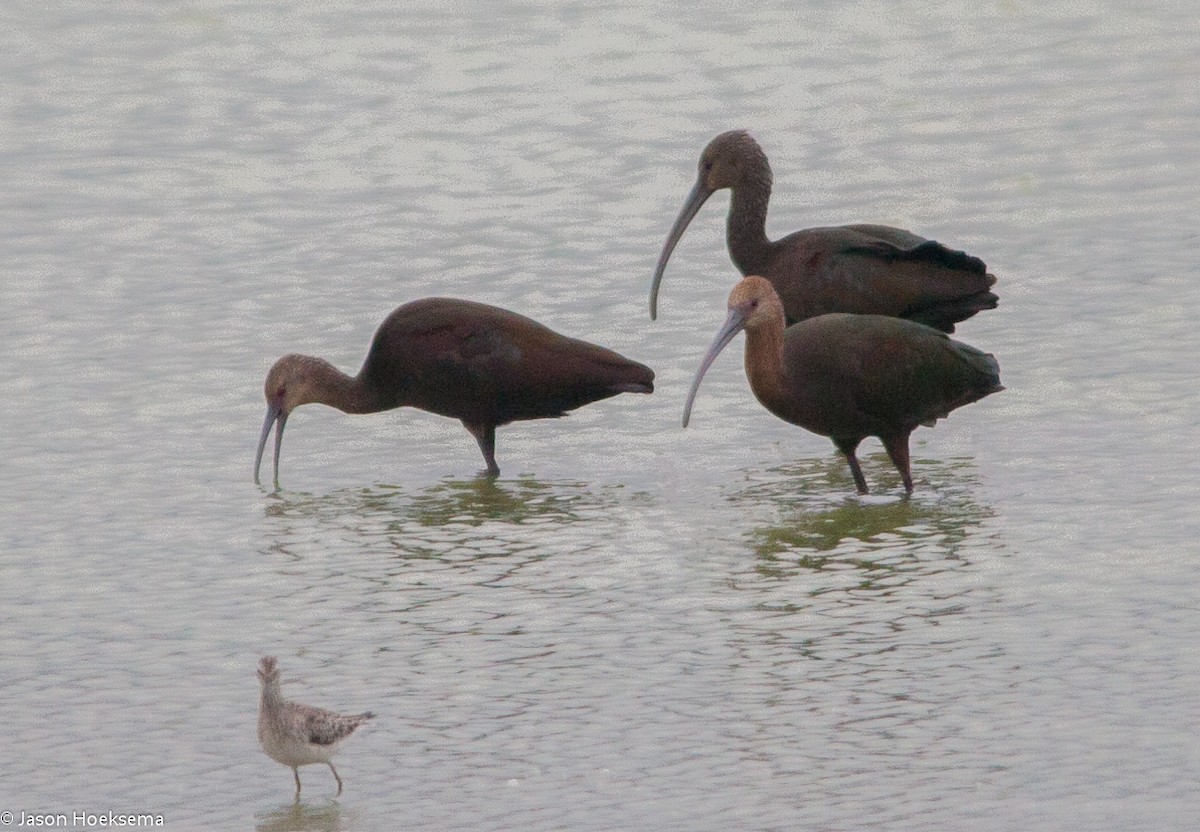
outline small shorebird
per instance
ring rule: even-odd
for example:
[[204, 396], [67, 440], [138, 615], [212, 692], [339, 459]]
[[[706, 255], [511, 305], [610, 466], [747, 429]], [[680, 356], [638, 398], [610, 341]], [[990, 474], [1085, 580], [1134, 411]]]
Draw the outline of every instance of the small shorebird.
[[342, 793], [343, 783], [330, 759], [341, 744], [361, 725], [374, 716], [371, 712], [354, 715], [342, 715], [323, 709], [284, 700], [281, 690], [280, 673], [276, 657], [267, 656], [261, 659], [257, 673], [262, 686], [258, 727], [258, 738], [265, 753], [274, 760], [292, 768], [295, 777], [297, 800], [301, 789], [298, 766], [321, 763], [329, 765], [338, 785], [337, 796]]

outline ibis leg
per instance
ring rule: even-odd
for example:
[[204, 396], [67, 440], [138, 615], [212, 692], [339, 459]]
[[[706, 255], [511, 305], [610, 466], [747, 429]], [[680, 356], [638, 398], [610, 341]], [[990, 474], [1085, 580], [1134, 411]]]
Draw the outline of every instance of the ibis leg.
[[911, 494], [913, 490], [911, 471], [909, 447], [909, 433], [898, 436], [881, 438], [888, 454], [901, 476], [906, 492]]
[[834, 439], [835, 444], [845, 456], [856, 484], [857, 492], [861, 495], [869, 493], [866, 481], [855, 454], [856, 449], [861, 439], [855, 438], [851, 439]]
[[464, 426], [476, 439], [487, 465], [487, 474], [492, 477], [499, 476], [500, 470], [495, 460], [495, 425], [474, 425], [464, 422]]

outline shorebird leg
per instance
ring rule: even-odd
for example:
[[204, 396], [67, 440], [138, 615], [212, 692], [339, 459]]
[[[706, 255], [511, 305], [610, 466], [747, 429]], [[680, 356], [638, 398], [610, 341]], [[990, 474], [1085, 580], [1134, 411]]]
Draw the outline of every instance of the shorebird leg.
[[343, 788], [343, 784], [341, 779], [336, 770], [331, 762], [328, 764], [333, 774], [338, 785], [337, 792], [335, 796], [341, 796]]

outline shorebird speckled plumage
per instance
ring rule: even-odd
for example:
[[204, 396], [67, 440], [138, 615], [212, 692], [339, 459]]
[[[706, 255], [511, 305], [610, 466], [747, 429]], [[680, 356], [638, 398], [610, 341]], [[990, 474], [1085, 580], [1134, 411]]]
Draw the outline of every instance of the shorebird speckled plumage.
[[258, 737], [263, 750], [271, 759], [292, 768], [296, 784], [296, 798], [302, 788], [297, 768], [304, 765], [323, 763], [329, 766], [338, 786], [337, 795], [341, 795], [344, 784], [330, 760], [341, 744], [360, 726], [375, 715], [369, 712], [353, 715], [342, 715], [328, 710], [288, 701], [282, 696], [279, 666], [275, 657], [268, 656], [261, 659], [257, 673], [262, 686], [258, 727]]

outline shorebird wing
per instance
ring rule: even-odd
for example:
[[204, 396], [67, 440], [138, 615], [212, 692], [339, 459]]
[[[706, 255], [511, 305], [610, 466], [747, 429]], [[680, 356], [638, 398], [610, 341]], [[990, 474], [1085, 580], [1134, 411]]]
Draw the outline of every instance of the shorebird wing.
[[365, 719], [365, 715], [347, 716], [326, 712], [314, 711], [305, 715], [305, 733], [312, 744], [324, 746], [332, 745], [343, 740], [354, 732]]

